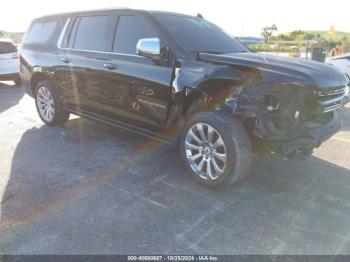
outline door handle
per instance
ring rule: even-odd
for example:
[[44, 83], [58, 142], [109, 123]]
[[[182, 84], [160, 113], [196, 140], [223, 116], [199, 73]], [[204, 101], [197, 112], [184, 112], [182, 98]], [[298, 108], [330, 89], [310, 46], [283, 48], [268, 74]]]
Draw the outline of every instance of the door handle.
[[70, 61], [70, 59], [66, 57], [63, 57], [62, 59], [61, 57], [61, 61], [64, 63], [68, 64]]
[[105, 68], [109, 70], [117, 70], [118, 68], [119, 67], [115, 64], [109, 63], [105, 63], [104, 65], [104, 69]]

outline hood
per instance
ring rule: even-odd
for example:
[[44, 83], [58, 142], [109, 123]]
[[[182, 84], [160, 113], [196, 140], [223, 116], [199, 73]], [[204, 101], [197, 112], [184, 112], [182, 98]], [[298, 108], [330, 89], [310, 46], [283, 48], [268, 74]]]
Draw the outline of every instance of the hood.
[[248, 52], [244, 53], [220, 54], [214, 54], [200, 53], [198, 58], [202, 61], [230, 65], [248, 68], [255, 68], [259, 70], [263, 81], [270, 84], [279, 83], [290, 83], [302, 85], [314, 86], [320, 88], [343, 86], [348, 84], [349, 80], [346, 75], [334, 67], [323, 63], [300, 59], [293, 59], [277, 56]]

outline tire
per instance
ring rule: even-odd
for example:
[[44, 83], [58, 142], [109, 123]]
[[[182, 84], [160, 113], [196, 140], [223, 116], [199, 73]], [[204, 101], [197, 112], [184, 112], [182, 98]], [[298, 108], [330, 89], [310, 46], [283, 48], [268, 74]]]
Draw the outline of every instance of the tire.
[[[181, 157], [190, 175], [198, 182], [204, 186], [213, 188], [230, 185], [240, 180], [248, 173], [251, 166], [253, 154], [252, 153], [252, 147], [250, 139], [245, 129], [239, 120], [234, 117], [212, 112], [213, 113], [200, 113], [194, 117], [187, 123], [185, 128], [180, 137], [180, 149]], [[204, 147], [200, 146], [200, 141], [206, 140]], [[205, 139], [200, 134], [199, 129], [203, 130], [202, 134]], [[209, 138], [209, 131], [212, 135], [212, 139]], [[196, 140], [193, 135], [197, 136]], [[202, 164], [204, 158], [204, 163]]]
[[60, 100], [54, 84], [53, 82], [45, 80], [38, 83], [35, 89], [35, 102], [38, 113], [41, 119], [46, 125], [51, 126], [57, 126], [65, 124], [69, 119], [70, 113], [65, 110]]

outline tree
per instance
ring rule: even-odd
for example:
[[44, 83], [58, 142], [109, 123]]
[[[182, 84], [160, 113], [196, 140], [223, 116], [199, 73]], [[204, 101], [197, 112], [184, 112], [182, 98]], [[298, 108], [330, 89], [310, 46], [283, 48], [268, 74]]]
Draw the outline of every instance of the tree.
[[0, 31], [0, 38], [5, 36], [5, 32], [1, 30]]
[[264, 39], [266, 43], [269, 43], [270, 42], [273, 35], [273, 32], [278, 30], [276, 25], [274, 24], [270, 26], [268, 26], [263, 28], [262, 31], [261, 35]]
[[315, 39], [315, 35], [311, 33], [308, 33], [308, 32], [303, 35], [303, 40], [311, 40]]
[[296, 38], [302, 39], [304, 34], [305, 34], [305, 32], [300, 30], [296, 30], [294, 31], [293, 31], [290, 33], [290, 37], [294, 40], [298, 39]]
[[293, 40], [291, 37], [285, 34], [281, 34], [277, 36], [276, 39], [279, 40], [285, 41], [289, 41]]

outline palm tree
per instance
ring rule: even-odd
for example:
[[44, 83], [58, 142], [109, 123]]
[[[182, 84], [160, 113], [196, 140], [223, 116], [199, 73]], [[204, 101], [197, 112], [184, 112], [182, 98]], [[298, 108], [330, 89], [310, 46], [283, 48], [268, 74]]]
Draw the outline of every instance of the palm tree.
[[262, 30], [261, 36], [263, 37], [266, 43], [269, 43], [271, 40], [273, 33], [273, 32], [278, 30], [277, 26], [274, 24], [273, 24], [270, 26], [264, 27]]

